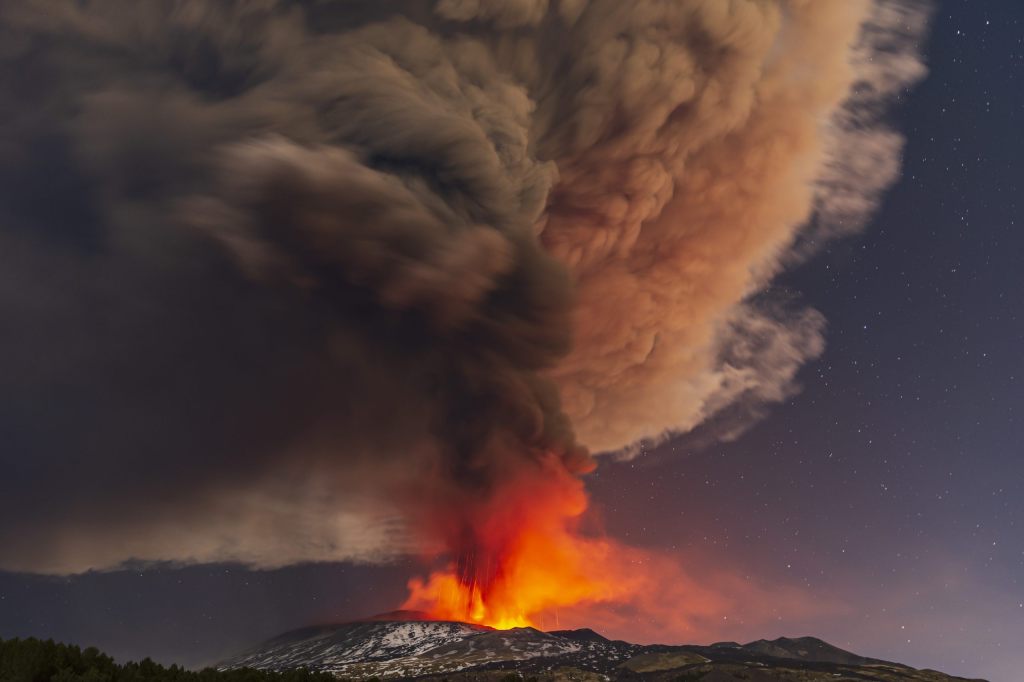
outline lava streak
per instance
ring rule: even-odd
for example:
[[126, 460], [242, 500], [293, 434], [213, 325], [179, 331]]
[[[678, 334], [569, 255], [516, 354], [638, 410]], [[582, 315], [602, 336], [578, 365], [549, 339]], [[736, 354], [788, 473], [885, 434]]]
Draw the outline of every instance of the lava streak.
[[552, 458], [533, 470], [505, 483], [490, 499], [450, 518], [444, 532], [452, 560], [445, 569], [433, 572], [427, 579], [415, 578], [409, 582], [410, 594], [402, 608], [424, 611], [439, 619], [471, 622], [503, 629], [526, 626], [556, 624], [558, 608], [614, 600], [634, 589], [629, 578], [610, 568], [613, 543], [604, 538], [583, 535], [580, 526], [588, 501], [582, 482]]
[[500, 478], [501, 484], [488, 495], [473, 497], [453, 491], [444, 514], [420, 521], [431, 526], [422, 530], [444, 539], [446, 556], [451, 557], [445, 568], [409, 582], [409, 595], [401, 608], [428, 613], [432, 618], [476, 623], [500, 629], [529, 626], [544, 630], [598, 626], [603, 635], [647, 642], [670, 640], [711, 641], [756, 635], [766, 623], [797, 622], [811, 614], [844, 614], [844, 606], [822, 595], [812, 595], [785, 585], [764, 586], [708, 557], [703, 558], [630, 546], [595, 532], [582, 479], [553, 456]]

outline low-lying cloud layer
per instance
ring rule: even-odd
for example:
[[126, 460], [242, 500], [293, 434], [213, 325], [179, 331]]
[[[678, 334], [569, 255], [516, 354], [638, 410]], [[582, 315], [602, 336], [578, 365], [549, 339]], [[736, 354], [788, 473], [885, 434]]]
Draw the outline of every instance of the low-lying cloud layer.
[[728, 437], [768, 404], [790, 396], [798, 368], [822, 351], [825, 322], [817, 312], [757, 295], [780, 268], [826, 238], [860, 228], [897, 172], [901, 137], [884, 125], [886, 105], [924, 72], [915, 50], [927, 12], [915, 2], [620, 0], [216, 2], [26, 0], [0, 9], [0, 337], [0, 434], [5, 475], [0, 483], [0, 569], [61, 573], [113, 567], [127, 560], [192, 562], [236, 560], [263, 567], [313, 560], [380, 560], [433, 542], [431, 508], [471, 510], [523, 463], [554, 457], [571, 473], [591, 468], [591, 452], [628, 452], [637, 442], [687, 432], [712, 417], [729, 414]]

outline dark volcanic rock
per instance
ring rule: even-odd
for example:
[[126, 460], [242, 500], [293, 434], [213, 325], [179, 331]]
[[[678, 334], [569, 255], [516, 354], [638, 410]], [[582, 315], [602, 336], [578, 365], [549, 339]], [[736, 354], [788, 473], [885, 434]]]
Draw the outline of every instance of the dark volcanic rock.
[[595, 682], [610, 680], [639, 680], [665, 682], [787, 681], [791, 682], [844, 681], [875, 682], [952, 682], [963, 679], [860, 656], [811, 637], [760, 640], [744, 645], [724, 641], [710, 646], [639, 645], [610, 640], [589, 629], [542, 632], [531, 627], [500, 630], [464, 623], [415, 619], [419, 613], [395, 612], [359, 622], [307, 628], [288, 632], [220, 665], [222, 670], [243, 667], [277, 670], [305, 667], [352, 679], [383, 678], [460, 682], [472, 680], [504, 682], [510, 674], [545, 682], [552, 680], [576, 680]]
[[884, 664], [888, 662], [863, 657], [833, 646], [819, 639], [812, 637], [802, 637], [793, 639], [783, 637], [775, 640], [759, 640], [743, 645], [742, 649], [749, 652], [754, 652], [778, 658], [803, 660], [817, 662], [839, 663], [850, 665]]
[[549, 631], [549, 634], [556, 636], [579, 641], [602, 642], [608, 642], [611, 641], [589, 628], [582, 628], [573, 630], [559, 630]]

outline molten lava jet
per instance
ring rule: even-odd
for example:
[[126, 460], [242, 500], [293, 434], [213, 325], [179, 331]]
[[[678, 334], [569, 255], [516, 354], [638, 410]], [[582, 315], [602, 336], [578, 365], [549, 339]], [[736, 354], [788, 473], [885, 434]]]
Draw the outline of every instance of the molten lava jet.
[[500, 629], [528, 626], [557, 626], [559, 607], [615, 600], [633, 589], [631, 579], [611, 567], [620, 563], [612, 559], [615, 544], [603, 537], [588, 537], [579, 529], [589, 502], [581, 481], [552, 457], [537, 469], [506, 483], [487, 501], [458, 516], [446, 534], [448, 551], [453, 558], [445, 569], [433, 572], [426, 580], [415, 578], [409, 582], [410, 593], [402, 608], [427, 612], [434, 618], [483, 624]]

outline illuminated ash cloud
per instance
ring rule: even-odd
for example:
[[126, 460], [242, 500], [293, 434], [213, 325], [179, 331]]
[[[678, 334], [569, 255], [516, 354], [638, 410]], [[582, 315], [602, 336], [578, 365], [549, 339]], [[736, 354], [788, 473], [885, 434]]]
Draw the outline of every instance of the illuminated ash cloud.
[[[553, 371], [581, 437], [592, 449], [612, 451], [690, 430], [717, 415], [724, 416], [722, 436], [733, 434], [766, 405], [791, 395], [795, 371], [822, 351], [824, 322], [820, 314], [756, 296], [785, 261], [809, 220], [817, 238], [860, 228], [897, 172], [901, 139], [884, 125], [885, 104], [924, 74], [915, 46], [924, 30], [926, 7], [907, 3], [648, 3], [639, 7], [593, 3], [576, 20], [579, 42], [567, 41], [565, 69], [549, 75], [553, 97], [540, 103], [541, 117], [559, 124], [540, 138], [540, 151], [558, 161], [560, 174], [541, 239], [570, 268], [577, 285], [574, 351]], [[812, 248], [801, 240], [800, 253]]]
[[638, 441], [687, 432], [715, 416], [730, 415], [729, 436], [766, 405], [791, 395], [796, 370], [824, 347], [821, 315], [757, 295], [788, 258], [808, 251], [800, 230], [809, 223], [817, 240], [861, 225], [895, 175], [901, 140], [884, 125], [886, 104], [924, 72], [913, 46], [923, 30], [926, 8], [903, 2], [690, 2], [597, 0], [252, 2], [27, 0], [0, 8], [0, 302], [10, 331], [2, 337], [4, 476], [0, 497], [0, 568], [60, 573], [115, 566], [125, 561], [237, 561], [265, 567], [310, 560], [377, 560], [473, 532], [473, 513], [491, 503], [504, 483], [553, 465], [573, 475], [593, 467], [589, 452], [628, 452]]

